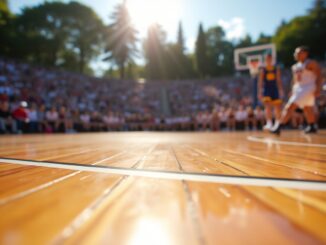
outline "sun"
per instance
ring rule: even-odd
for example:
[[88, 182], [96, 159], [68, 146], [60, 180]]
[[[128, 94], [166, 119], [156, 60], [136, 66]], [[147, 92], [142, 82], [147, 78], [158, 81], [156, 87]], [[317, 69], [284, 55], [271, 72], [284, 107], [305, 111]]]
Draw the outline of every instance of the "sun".
[[132, 21], [134, 25], [138, 30], [141, 34], [145, 34], [147, 31], [149, 26], [155, 23], [160, 24], [168, 33], [172, 28], [172, 30], [176, 29], [178, 22], [181, 18], [181, 0], [127, 0], [127, 7], [129, 11]]

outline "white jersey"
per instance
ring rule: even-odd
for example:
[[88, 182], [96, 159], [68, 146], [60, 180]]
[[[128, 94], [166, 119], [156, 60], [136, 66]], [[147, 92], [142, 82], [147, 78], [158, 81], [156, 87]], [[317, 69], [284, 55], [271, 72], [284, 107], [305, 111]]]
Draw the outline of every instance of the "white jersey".
[[307, 68], [308, 63], [309, 64], [310, 60], [307, 59], [304, 63], [299, 62], [292, 66], [292, 70], [293, 74], [294, 84], [291, 98], [290, 98], [288, 103], [293, 103], [300, 107], [301, 108], [303, 108], [307, 106], [314, 106], [315, 102], [315, 98], [314, 93], [316, 89], [316, 83], [317, 77], [315, 73]]
[[292, 69], [295, 83], [297, 83], [301, 85], [311, 84], [315, 84], [316, 82], [317, 77], [315, 73], [307, 68], [307, 64], [308, 65], [310, 61], [308, 58], [304, 63], [299, 62], [294, 65], [293, 65]]

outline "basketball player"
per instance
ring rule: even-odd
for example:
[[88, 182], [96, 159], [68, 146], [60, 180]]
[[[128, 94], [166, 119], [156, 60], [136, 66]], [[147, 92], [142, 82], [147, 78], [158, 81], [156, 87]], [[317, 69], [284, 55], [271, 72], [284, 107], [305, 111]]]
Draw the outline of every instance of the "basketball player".
[[305, 128], [305, 133], [316, 133], [317, 131], [315, 123], [316, 123], [315, 113], [314, 111], [315, 99], [320, 95], [321, 91], [322, 78], [321, 74], [321, 70], [317, 62], [313, 60], [309, 59], [309, 48], [305, 46], [301, 46], [296, 48], [294, 53], [294, 57], [297, 62], [296, 64], [292, 66], [293, 78], [293, 85], [292, 94], [287, 104], [282, 113], [282, 115], [279, 123], [276, 124], [271, 131], [272, 133], [276, 134], [280, 134], [281, 127], [286, 124], [289, 120], [293, 112], [298, 108], [303, 109], [308, 125], [306, 129]]
[[260, 71], [259, 78], [259, 82], [258, 95], [259, 99], [263, 101], [265, 109], [265, 115], [267, 123], [263, 128], [265, 130], [271, 130], [273, 126], [272, 122], [273, 116], [273, 108], [275, 115], [275, 122], [277, 123], [281, 116], [281, 107], [282, 101], [280, 98], [284, 96], [283, 88], [281, 78], [281, 73], [279, 67], [274, 66], [271, 53], [265, 56], [265, 66]]

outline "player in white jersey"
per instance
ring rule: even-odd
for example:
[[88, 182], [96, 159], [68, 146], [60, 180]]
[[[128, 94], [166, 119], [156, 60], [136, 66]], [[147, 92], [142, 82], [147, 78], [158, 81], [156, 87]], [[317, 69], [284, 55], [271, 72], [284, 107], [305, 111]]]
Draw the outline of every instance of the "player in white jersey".
[[297, 62], [296, 64], [292, 66], [293, 79], [292, 80], [293, 83], [292, 94], [287, 104], [282, 113], [280, 121], [273, 128], [271, 132], [275, 134], [280, 134], [281, 127], [287, 123], [291, 117], [292, 113], [298, 108], [304, 109], [304, 114], [307, 120], [308, 126], [305, 130], [305, 133], [316, 133], [317, 131], [315, 123], [316, 123], [315, 113], [314, 111], [315, 99], [320, 95], [321, 91], [322, 78], [321, 74], [321, 70], [317, 62], [313, 60], [309, 59], [309, 50], [306, 46], [301, 46], [295, 49], [294, 56]]

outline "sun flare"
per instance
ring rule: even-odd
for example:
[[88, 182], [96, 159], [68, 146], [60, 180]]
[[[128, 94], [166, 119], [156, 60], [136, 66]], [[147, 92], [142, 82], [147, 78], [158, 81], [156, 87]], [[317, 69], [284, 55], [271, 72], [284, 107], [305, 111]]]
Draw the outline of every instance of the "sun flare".
[[136, 28], [143, 34], [147, 32], [148, 27], [154, 23], [158, 23], [167, 31], [175, 28], [178, 22], [181, 18], [181, 0], [128, 0], [127, 5], [132, 21]]

